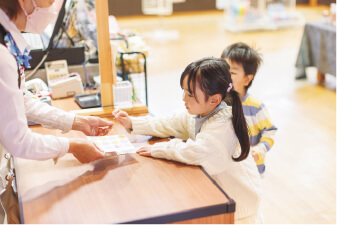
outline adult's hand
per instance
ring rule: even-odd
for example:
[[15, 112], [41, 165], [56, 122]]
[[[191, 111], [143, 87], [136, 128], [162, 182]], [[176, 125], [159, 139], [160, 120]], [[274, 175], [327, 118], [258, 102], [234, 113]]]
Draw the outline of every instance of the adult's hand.
[[92, 116], [79, 116], [77, 115], [74, 120], [72, 128], [73, 130], [77, 130], [83, 132], [85, 135], [90, 136], [102, 136], [107, 135], [112, 128], [113, 124], [113, 122], [102, 119], [98, 117]]
[[105, 153], [101, 150], [91, 141], [86, 139], [74, 138], [70, 140], [70, 144], [68, 152], [69, 153], [73, 154], [75, 158], [79, 160], [82, 163], [88, 163], [94, 161], [98, 159], [104, 158]]

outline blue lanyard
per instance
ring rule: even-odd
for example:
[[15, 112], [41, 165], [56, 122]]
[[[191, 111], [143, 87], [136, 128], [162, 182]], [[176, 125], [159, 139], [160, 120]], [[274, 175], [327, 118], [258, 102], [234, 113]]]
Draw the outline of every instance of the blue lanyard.
[[23, 54], [21, 53], [14, 40], [11, 34], [9, 33], [7, 33], [4, 38], [5, 43], [10, 52], [15, 58], [20, 69], [20, 70], [24, 68], [21, 67], [28, 68], [30, 68], [29, 60], [32, 58], [29, 54], [29, 52], [25, 49]]

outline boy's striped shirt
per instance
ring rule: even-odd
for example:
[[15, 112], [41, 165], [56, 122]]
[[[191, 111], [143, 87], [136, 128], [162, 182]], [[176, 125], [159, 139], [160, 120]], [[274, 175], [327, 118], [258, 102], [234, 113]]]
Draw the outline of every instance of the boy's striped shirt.
[[268, 112], [264, 104], [258, 100], [247, 93], [242, 100], [243, 110], [245, 117], [249, 127], [250, 133], [250, 140], [251, 150], [256, 152], [259, 156], [259, 160], [256, 162], [259, 172], [262, 173], [265, 171], [265, 158], [266, 154], [274, 144], [274, 135], [277, 129], [274, 125]]

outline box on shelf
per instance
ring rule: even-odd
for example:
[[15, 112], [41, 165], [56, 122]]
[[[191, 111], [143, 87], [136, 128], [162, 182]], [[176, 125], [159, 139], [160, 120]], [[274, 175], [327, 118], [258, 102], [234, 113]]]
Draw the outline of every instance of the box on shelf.
[[130, 81], [119, 81], [118, 83], [117, 81], [117, 86], [113, 86], [114, 103], [114, 107], [117, 108], [131, 108], [133, 107], [132, 98], [133, 92], [132, 85]]
[[57, 61], [45, 62], [45, 66], [48, 84], [51, 94], [52, 98], [55, 99], [73, 96], [77, 94], [84, 94], [83, 84], [80, 75], [77, 73], [73, 73], [69, 74], [67, 62], [66, 60], [55, 60]]

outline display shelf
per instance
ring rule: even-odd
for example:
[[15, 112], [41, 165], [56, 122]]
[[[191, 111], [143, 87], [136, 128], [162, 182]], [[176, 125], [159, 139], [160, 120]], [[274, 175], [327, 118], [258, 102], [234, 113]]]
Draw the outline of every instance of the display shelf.
[[[110, 43], [109, 24], [109, 7], [108, 0], [101, 0], [95, 2], [96, 8], [97, 14], [96, 12], [97, 24], [97, 32], [98, 48], [98, 52], [101, 80], [101, 95], [102, 107], [86, 109], [78, 110], [72, 112], [81, 115], [89, 115], [102, 116], [111, 115], [111, 113], [114, 109], [114, 98], [112, 89], [113, 85], [116, 86], [117, 78], [116, 70], [116, 66], [114, 62], [116, 56], [112, 50], [112, 47]], [[147, 106], [142, 104], [138, 105], [138, 104], [133, 107], [125, 110], [131, 114], [143, 113], [148, 112]]]
[[260, 30], [273, 30], [296, 27], [303, 26], [305, 23], [305, 18], [300, 12], [296, 11], [296, 0], [285, 0], [281, 1], [269, 0], [231, 0], [228, 8], [225, 12], [225, 29], [232, 32], [240, 32]]
[[[138, 89], [138, 93], [137, 91], [134, 93], [138, 94], [140, 89], [139, 85], [136, 87], [135, 88], [136, 84], [135, 80], [138, 78], [135, 78], [138, 74], [144, 74], [144, 82], [145, 98], [146, 106], [148, 106], [148, 101], [147, 82], [147, 74], [146, 59], [146, 55], [142, 52], [133, 51], [131, 52], [120, 52], [120, 61], [122, 72], [122, 76], [123, 80], [130, 79], [128, 78], [135, 77], [133, 78], [135, 79], [131, 79], [132, 83], [134, 87], [134, 90]], [[126, 70], [126, 63], [124, 57], [126, 55], [138, 55], [142, 56], [144, 60], [143, 63], [137, 61], [136, 64], [137, 64], [135, 72], [131, 72]], [[142, 71], [141, 69], [140, 71], [139, 64], [142, 64]]]

